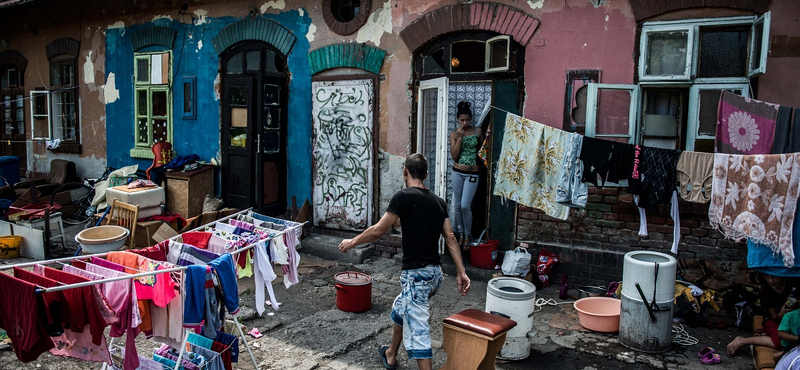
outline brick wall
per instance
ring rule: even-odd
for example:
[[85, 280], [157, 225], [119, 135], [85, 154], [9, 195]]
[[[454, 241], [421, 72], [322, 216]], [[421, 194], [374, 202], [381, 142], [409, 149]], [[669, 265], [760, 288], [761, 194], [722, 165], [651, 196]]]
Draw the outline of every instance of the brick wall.
[[[657, 209], [647, 212], [648, 237], [639, 237], [639, 212], [633, 201], [633, 196], [618, 188], [600, 188], [590, 187], [588, 203], [585, 209], [572, 209], [566, 221], [555, 219], [536, 209], [518, 205], [516, 244], [529, 243], [530, 252], [537, 257], [540, 249], [544, 248], [556, 254], [561, 261], [550, 273], [551, 283], [558, 283], [564, 273], [569, 274], [569, 281], [574, 284], [607, 286], [611, 281], [621, 280], [624, 254], [633, 250], [651, 250], [668, 253], [673, 239], [673, 221], [669, 215], [669, 205], [660, 205]], [[746, 256], [746, 244], [724, 239], [719, 232], [711, 228], [708, 218], [708, 205], [690, 203], [679, 200], [681, 239], [679, 245], [679, 258], [692, 258], [718, 260], [744, 260]]]

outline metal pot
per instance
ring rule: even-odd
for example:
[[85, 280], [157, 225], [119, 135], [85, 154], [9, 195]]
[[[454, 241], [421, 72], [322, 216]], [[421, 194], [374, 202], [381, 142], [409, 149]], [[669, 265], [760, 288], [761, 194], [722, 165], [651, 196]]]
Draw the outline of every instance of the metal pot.
[[578, 288], [578, 299], [589, 297], [597, 297], [604, 296], [606, 292], [605, 288], [597, 286], [584, 286]]
[[350, 312], [362, 312], [371, 309], [371, 299], [372, 277], [363, 273], [351, 271], [344, 271], [334, 275], [336, 294], [336, 305], [339, 310]]

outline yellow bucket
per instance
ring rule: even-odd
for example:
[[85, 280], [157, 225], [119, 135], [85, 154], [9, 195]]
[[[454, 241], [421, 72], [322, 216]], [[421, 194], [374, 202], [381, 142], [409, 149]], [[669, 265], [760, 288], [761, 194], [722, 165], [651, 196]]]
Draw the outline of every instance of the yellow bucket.
[[6, 236], [0, 236], [0, 258], [6, 259], [11, 258], [16, 258], [20, 256], [20, 247], [22, 240], [22, 236], [12, 235], [8, 235]]

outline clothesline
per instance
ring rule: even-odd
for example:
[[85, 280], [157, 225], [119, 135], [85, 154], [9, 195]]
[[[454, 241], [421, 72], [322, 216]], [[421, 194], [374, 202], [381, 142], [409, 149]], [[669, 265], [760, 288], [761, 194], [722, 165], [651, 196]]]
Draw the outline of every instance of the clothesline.
[[[0, 266], [0, 271], [16, 267], [20, 268], [24, 267], [28, 267], [43, 263], [48, 264], [62, 262], [68, 262], [73, 260], [88, 259], [92, 257], [97, 257], [99, 258], [107, 256], [108, 253], [99, 253], [97, 254], [87, 255], [66, 257], [41, 261], [28, 262], [11, 265]], [[252, 208], [248, 208], [243, 210], [221, 218], [213, 222], [225, 221], [239, 215], [252, 210]], [[186, 232], [193, 232], [204, 228], [207, 225], [202, 225]], [[168, 239], [169, 240], [174, 240], [182, 234], [179, 234]]]
[[[180, 266], [171, 268], [116, 277], [64, 285], [48, 288], [41, 288], [36, 290], [36, 293], [42, 293], [53, 292], [117, 281], [136, 278], [153, 275], [187, 270], [188, 266]], [[102, 257], [107, 255], [107, 253], [103, 253], [93, 255], [81, 256], [25, 263], [1, 267], [0, 270], [16, 267], [26, 267], [38, 264], [48, 264], [89, 258], [94, 257]], [[288, 231], [303, 227], [308, 222], [305, 222], [298, 225], [292, 226], [275, 234], [262, 240], [270, 240], [283, 235]], [[257, 244], [253, 243], [228, 253], [232, 256], [251, 249]], [[233, 214], [220, 220], [223, 220], [250, 211], [250, 208]], [[197, 230], [205, 226], [203, 226], [193, 230]], [[169, 239], [178, 238], [177, 236]]]

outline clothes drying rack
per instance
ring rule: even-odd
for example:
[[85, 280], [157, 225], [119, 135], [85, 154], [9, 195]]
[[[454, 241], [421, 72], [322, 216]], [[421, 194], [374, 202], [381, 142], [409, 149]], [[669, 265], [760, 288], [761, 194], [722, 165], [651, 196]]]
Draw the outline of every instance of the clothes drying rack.
[[[123, 276], [78, 283], [61, 285], [56, 287], [46, 288], [41, 288], [36, 290], [37, 294], [60, 291], [116, 281], [131, 279], [158, 274], [174, 272], [186, 270], [189, 266], [182, 266], [180, 267], [169, 268], [150, 272], [145, 272]], [[33, 266], [38, 264], [42, 265], [68, 262], [76, 260], [89, 259], [92, 257], [105, 257], [108, 253], [97, 254], [67, 257], [40, 261], [22, 263], [11, 265], [0, 266], [0, 271], [10, 269], [15, 267], [20, 268]], [[233, 320], [246, 349], [253, 363], [254, 369], [259, 370], [258, 365], [236, 315], [230, 314]], [[224, 217], [198, 227], [186, 232], [198, 231], [203, 230], [209, 225], [228, 220], [240, 215], [245, 215], [252, 212], [252, 208], [248, 208]], [[184, 338], [181, 344], [179, 355], [176, 361], [175, 370], [179, 370], [186, 347], [190, 331], [184, 328]], [[291, 222], [295, 224], [274, 234], [258, 241], [267, 241], [283, 235], [288, 231], [303, 227], [307, 222], [299, 223]], [[252, 243], [229, 253], [233, 256], [251, 249], [258, 243]], [[168, 239], [169, 240], [175, 240], [182, 234], [180, 234]], [[114, 337], [109, 341], [109, 348], [113, 343]], [[102, 369], [105, 370], [108, 364], [104, 363]]]

